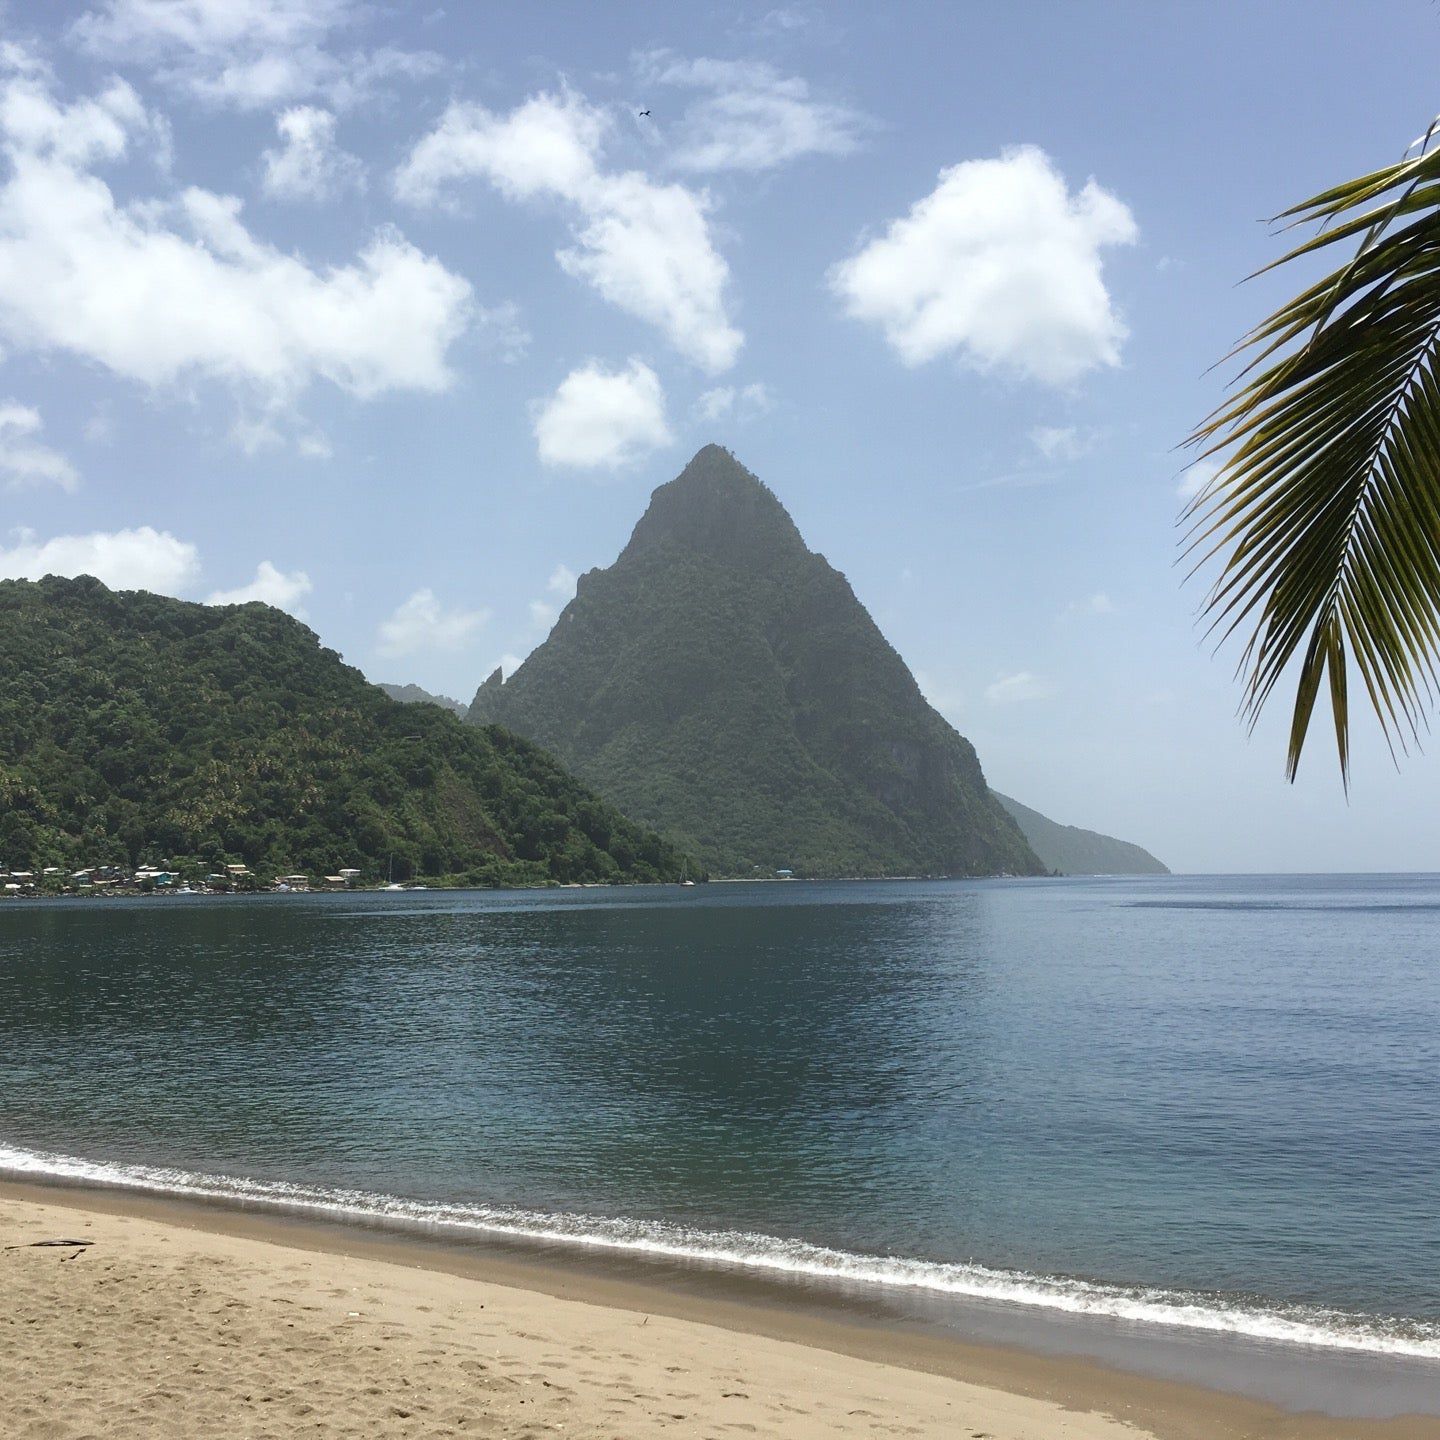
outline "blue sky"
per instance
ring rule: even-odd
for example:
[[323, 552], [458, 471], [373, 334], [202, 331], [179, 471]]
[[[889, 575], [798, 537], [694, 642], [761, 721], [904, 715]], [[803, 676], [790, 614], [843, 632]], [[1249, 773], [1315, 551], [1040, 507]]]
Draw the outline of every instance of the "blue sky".
[[1135, 838], [1181, 869], [1440, 869], [1440, 759], [1414, 755], [1397, 774], [1372, 724], [1362, 721], [1349, 803], [1318, 728], [1296, 787], [1283, 781], [1283, 704], [1249, 737], [1235, 716], [1234, 654], [1211, 658], [1176, 561], [1182, 438], [1224, 392], [1214, 362], [1302, 276], [1236, 283], [1279, 250], [1262, 218], [1338, 179], [1395, 159], [1433, 115], [1440, 20], [1430, 2], [1354, 4], [409, 5], [321, 0], [108, 0], [90, 5], [9, 1], [0, 56], [0, 575], [79, 571], [201, 600], [258, 597], [286, 606], [374, 679], [412, 680], [466, 699], [496, 662], [512, 665], [540, 640], [578, 572], [612, 562], [653, 490], [707, 440], [725, 444], [778, 492], [807, 538], [847, 576], [939, 708], [976, 744], [992, 783], [1058, 818]]

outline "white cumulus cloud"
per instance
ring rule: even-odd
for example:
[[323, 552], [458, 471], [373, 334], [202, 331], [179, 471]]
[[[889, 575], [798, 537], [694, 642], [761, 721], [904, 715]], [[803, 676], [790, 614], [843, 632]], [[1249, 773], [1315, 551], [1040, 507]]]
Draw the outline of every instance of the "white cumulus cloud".
[[322, 201], [329, 200], [351, 189], [364, 189], [364, 167], [358, 158], [339, 147], [336, 141], [337, 122], [334, 113], [315, 106], [297, 106], [284, 111], [275, 122], [282, 145], [264, 152], [263, 188], [268, 195], [280, 199]]
[[381, 230], [349, 264], [315, 267], [256, 238], [245, 226], [239, 199], [192, 187], [170, 199], [121, 205], [93, 168], [99, 161], [120, 159], [148, 126], [125, 92], [112, 88], [97, 99], [64, 106], [39, 81], [17, 74], [0, 87], [0, 143], [10, 170], [0, 190], [0, 337], [17, 348], [46, 352], [64, 351], [151, 387], [204, 377], [240, 385], [272, 402], [291, 401], [313, 381], [324, 380], [361, 399], [396, 390], [439, 391], [452, 380], [446, 354], [473, 312], [470, 285], [392, 230]]
[[0, 578], [36, 580], [51, 574], [69, 577], [91, 575], [114, 589], [141, 589], [174, 596], [189, 586], [200, 572], [198, 547], [167, 532], [144, 526], [120, 531], [55, 536], [42, 542], [30, 531], [15, 532], [15, 543], [7, 547], [0, 545]]
[[170, 131], [166, 120], [145, 106], [132, 86], [119, 79], [112, 80], [102, 92], [66, 105], [57, 104], [51, 93], [49, 73], [44, 68], [26, 69], [23, 65], [11, 64], [0, 97], [0, 127], [8, 151], [45, 156], [60, 164], [81, 169], [125, 156], [135, 142], [142, 142], [163, 170], [169, 163]]
[[611, 372], [594, 361], [567, 374], [553, 395], [535, 405], [533, 427], [540, 459], [546, 465], [580, 468], [617, 468], [634, 462], [673, 440], [666, 418], [664, 393], [654, 370], [633, 357], [626, 368]]
[[997, 159], [967, 161], [942, 171], [936, 188], [851, 257], [831, 268], [830, 285], [852, 317], [878, 325], [902, 362], [913, 367], [952, 353], [977, 370], [1011, 373], [1054, 386], [1068, 386], [1096, 367], [1118, 365], [1125, 329], [1103, 280], [1101, 254], [1104, 247], [1134, 243], [1139, 231], [1128, 207], [1092, 179], [1075, 195], [1043, 150], [1029, 146], [1010, 150]]
[[984, 690], [985, 699], [992, 704], [1009, 704], [1045, 698], [1053, 694], [1053, 687], [1046, 681], [1029, 671], [1022, 671], [1000, 677]]
[[429, 650], [453, 651], [463, 648], [489, 620], [490, 612], [484, 609], [472, 610], [445, 606], [432, 589], [424, 588], [412, 594], [378, 627], [377, 648], [382, 655], [394, 658]]
[[848, 107], [815, 99], [805, 79], [783, 75], [768, 63], [757, 61], [685, 60], [662, 51], [641, 57], [642, 70], [652, 82], [699, 91], [702, 97], [685, 109], [669, 161], [678, 168], [699, 171], [743, 170], [764, 171], [811, 154], [839, 156], [854, 151], [867, 124], [862, 114]]
[[478, 104], [452, 103], [435, 129], [420, 140], [394, 177], [400, 199], [419, 205], [440, 202], [457, 180], [483, 177], [511, 201], [550, 199], [566, 203], [575, 214], [571, 245], [556, 252], [565, 272], [587, 282], [607, 301], [659, 329], [680, 352], [709, 372], [723, 371], [734, 362], [744, 338], [728, 319], [724, 296], [730, 269], [711, 241], [708, 196], [678, 184], [662, 184], [635, 170], [609, 171], [600, 164], [609, 121], [605, 113], [572, 93], [535, 95], [507, 115], [497, 114]]
[[42, 417], [35, 408], [10, 400], [0, 403], [0, 476], [9, 488], [36, 485], [55, 485], [66, 492], [75, 489], [79, 478], [74, 466], [64, 455], [41, 442], [38, 437], [43, 427]]
[[258, 601], [288, 612], [300, 618], [305, 618], [301, 600], [312, 591], [313, 585], [306, 572], [296, 571], [288, 574], [281, 571], [269, 560], [262, 560], [258, 566], [254, 578], [246, 585], [230, 590], [215, 591], [208, 596], [205, 603], [211, 605], [238, 605]]

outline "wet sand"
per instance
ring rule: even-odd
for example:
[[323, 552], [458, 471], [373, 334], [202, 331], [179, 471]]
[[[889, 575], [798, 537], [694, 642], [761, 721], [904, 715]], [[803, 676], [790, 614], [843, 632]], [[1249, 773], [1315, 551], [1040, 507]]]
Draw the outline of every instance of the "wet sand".
[[[1123, 1372], [1082, 1360], [976, 1345], [784, 1303], [741, 1285], [663, 1287], [642, 1278], [467, 1247], [434, 1246], [387, 1234], [117, 1191], [4, 1183], [0, 1193], [0, 1436], [149, 1436], [650, 1436], [927, 1436], [1001, 1440], [1228, 1440], [1420, 1440], [1436, 1434], [1436, 1418], [1342, 1419], [1296, 1413], [1217, 1391]], [[86, 1247], [34, 1246], [52, 1239], [90, 1240]]]

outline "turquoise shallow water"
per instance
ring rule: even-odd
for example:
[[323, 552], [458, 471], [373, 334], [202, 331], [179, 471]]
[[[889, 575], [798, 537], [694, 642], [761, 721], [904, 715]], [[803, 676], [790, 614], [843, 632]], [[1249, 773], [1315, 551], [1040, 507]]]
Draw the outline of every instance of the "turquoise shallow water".
[[204, 1191], [469, 1232], [543, 1234], [572, 1244], [709, 1258], [723, 1263], [1210, 1331], [1440, 1359], [1440, 882], [1434, 877], [1252, 877], [1077, 881], [755, 885], [631, 890], [10, 903], [0, 906], [0, 1169]]

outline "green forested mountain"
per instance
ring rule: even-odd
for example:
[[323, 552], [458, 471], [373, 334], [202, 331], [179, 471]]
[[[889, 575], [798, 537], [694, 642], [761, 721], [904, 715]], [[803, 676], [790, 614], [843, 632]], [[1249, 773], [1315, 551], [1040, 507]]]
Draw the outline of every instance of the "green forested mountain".
[[451, 697], [430, 692], [413, 683], [401, 684], [380, 682], [379, 686], [391, 699], [405, 703], [431, 703], [463, 717], [469, 709], [465, 704]]
[[672, 482], [659, 488], [621, 556], [610, 569], [588, 572], [545, 643], [502, 685], [498, 673], [482, 684], [469, 713], [472, 722], [500, 722], [551, 750], [630, 817], [657, 829], [720, 873], [742, 874], [786, 868], [813, 875], [1038, 873], [1043, 869], [1011, 817], [990, 794], [972, 746], [926, 703], [903, 660], [881, 634], [843, 576], [808, 548], [779, 500], [725, 450], [709, 445]]
[[395, 878], [451, 876], [477, 883], [536, 883], [552, 880], [677, 878], [684, 863], [674, 848], [622, 817], [534, 745], [496, 727], [474, 728], [433, 706], [405, 706], [391, 700], [290, 616], [263, 604], [207, 607], [140, 592], [113, 593], [95, 579], [0, 582], [0, 864], [18, 868], [194, 859], [210, 865], [239, 860], [261, 870], [329, 873], [349, 865], [380, 877], [393, 865]]
[[992, 792], [1017, 822], [1031, 847], [1048, 870], [1067, 875], [1114, 875], [1169, 874], [1168, 868], [1142, 847], [1101, 833], [1058, 823], [1004, 795]]

